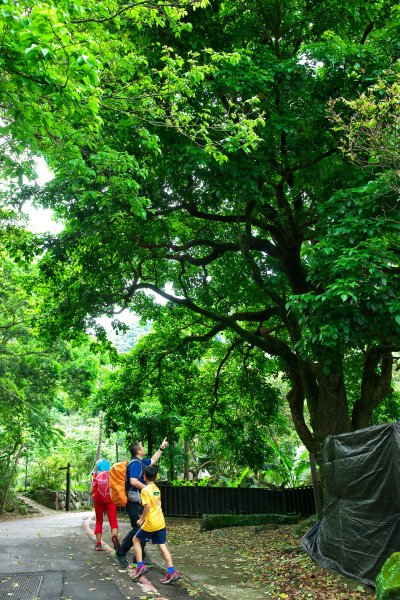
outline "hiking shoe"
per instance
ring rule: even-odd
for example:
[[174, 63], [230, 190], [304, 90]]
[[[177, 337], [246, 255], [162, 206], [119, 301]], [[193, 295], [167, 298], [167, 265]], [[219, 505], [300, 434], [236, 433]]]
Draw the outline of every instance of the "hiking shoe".
[[167, 572], [165, 576], [160, 580], [160, 583], [165, 584], [170, 584], [176, 581], [181, 577], [178, 571], [176, 569], [173, 573], [169, 573]]
[[100, 542], [96, 542], [95, 550], [98, 551], [102, 551], [102, 543]]
[[119, 555], [115, 550], [114, 555], [115, 558], [122, 567], [125, 568], [129, 566], [129, 563], [125, 555]]
[[115, 550], [117, 550], [120, 545], [120, 543], [117, 535], [113, 535], [112, 537], [112, 541], [114, 549]]
[[142, 565], [142, 567], [137, 567], [133, 574], [132, 575], [132, 580], [136, 580], [140, 578], [143, 575], [149, 571], [145, 565]]

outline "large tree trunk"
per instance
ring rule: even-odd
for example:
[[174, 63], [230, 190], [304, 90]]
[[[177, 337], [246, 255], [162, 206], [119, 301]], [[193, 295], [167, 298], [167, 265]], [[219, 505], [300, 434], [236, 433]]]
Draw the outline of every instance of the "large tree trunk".
[[[318, 363], [305, 362], [300, 359], [288, 365], [292, 386], [288, 395], [288, 399], [295, 428], [300, 438], [310, 453], [314, 454], [319, 464], [321, 448], [325, 438], [329, 435], [352, 431], [353, 426], [350, 419], [342, 369], [337, 367], [336, 372], [325, 373], [322, 362]], [[310, 427], [306, 421], [304, 411], [305, 407], [306, 400], [310, 417]]]
[[372, 417], [373, 411], [383, 400], [388, 395], [392, 392], [392, 379], [393, 357], [391, 352], [381, 348], [370, 348], [365, 352], [365, 357], [360, 397], [354, 404], [352, 415], [352, 421], [354, 429], [358, 429], [372, 425]]
[[350, 418], [346, 392], [344, 384], [343, 374], [338, 368], [338, 372], [331, 372], [328, 376], [323, 372], [323, 368], [319, 365], [315, 368], [317, 387], [318, 385], [318, 395], [316, 399], [312, 398], [308, 403], [310, 414], [310, 421], [314, 434], [315, 443], [317, 450], [317, 458], [324, 441], [327, 436], [352, 431], [352, 424]]

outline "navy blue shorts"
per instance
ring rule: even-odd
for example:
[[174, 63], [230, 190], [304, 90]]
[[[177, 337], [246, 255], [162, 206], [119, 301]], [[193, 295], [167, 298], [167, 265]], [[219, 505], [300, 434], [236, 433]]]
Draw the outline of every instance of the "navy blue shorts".
[[148, 532], [141, 529], [137, 532], [136, 536], [139, 540], [147, 542], [152, 542], [152, 544], [166, 544], [166, 526], [165, 528], [152, 532]]

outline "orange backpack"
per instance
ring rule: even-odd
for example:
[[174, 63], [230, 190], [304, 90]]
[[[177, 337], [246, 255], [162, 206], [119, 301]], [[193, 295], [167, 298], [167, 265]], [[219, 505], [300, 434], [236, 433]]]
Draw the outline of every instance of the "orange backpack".
[[109, 481], [111, 497], [113, 503], [117, 506], [121, 507], [125, 507], [128, 501], [127, 496], [126, 489], [127, 467], [128, 461], [124, 461], [113, 464], [110, 469], [109, 474]]
[[137, 459], [133, 459], [130, 461], [124, 461], [115, 463], [110, 469], [109, 474], [109, 483], [112, 502], [119, 507], [125, 507], [128, 501], [127, 492], [128, 485], [127, 478], [127, 467], [134, 461], [141, 462]]

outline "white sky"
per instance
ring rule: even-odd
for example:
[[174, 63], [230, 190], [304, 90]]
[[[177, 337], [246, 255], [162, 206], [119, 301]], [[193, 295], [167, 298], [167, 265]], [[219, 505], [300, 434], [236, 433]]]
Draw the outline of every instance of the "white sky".
[[[29, 217], [28, 229], [34, 233], [42, 233], [49, 232], [54, 234], [58, 233], [63, 229], [63, 225], [56, 222], [53, 218], [53, 214], [50, 209], [38, 208], [34, 207], [30, 204], [25, 204], [24, 211]], [[37, 160], [38, 184], [43, 184], [52, 179], [53, 175], [49, 170], [45, 161], [43, 158], [39, 157]]]

